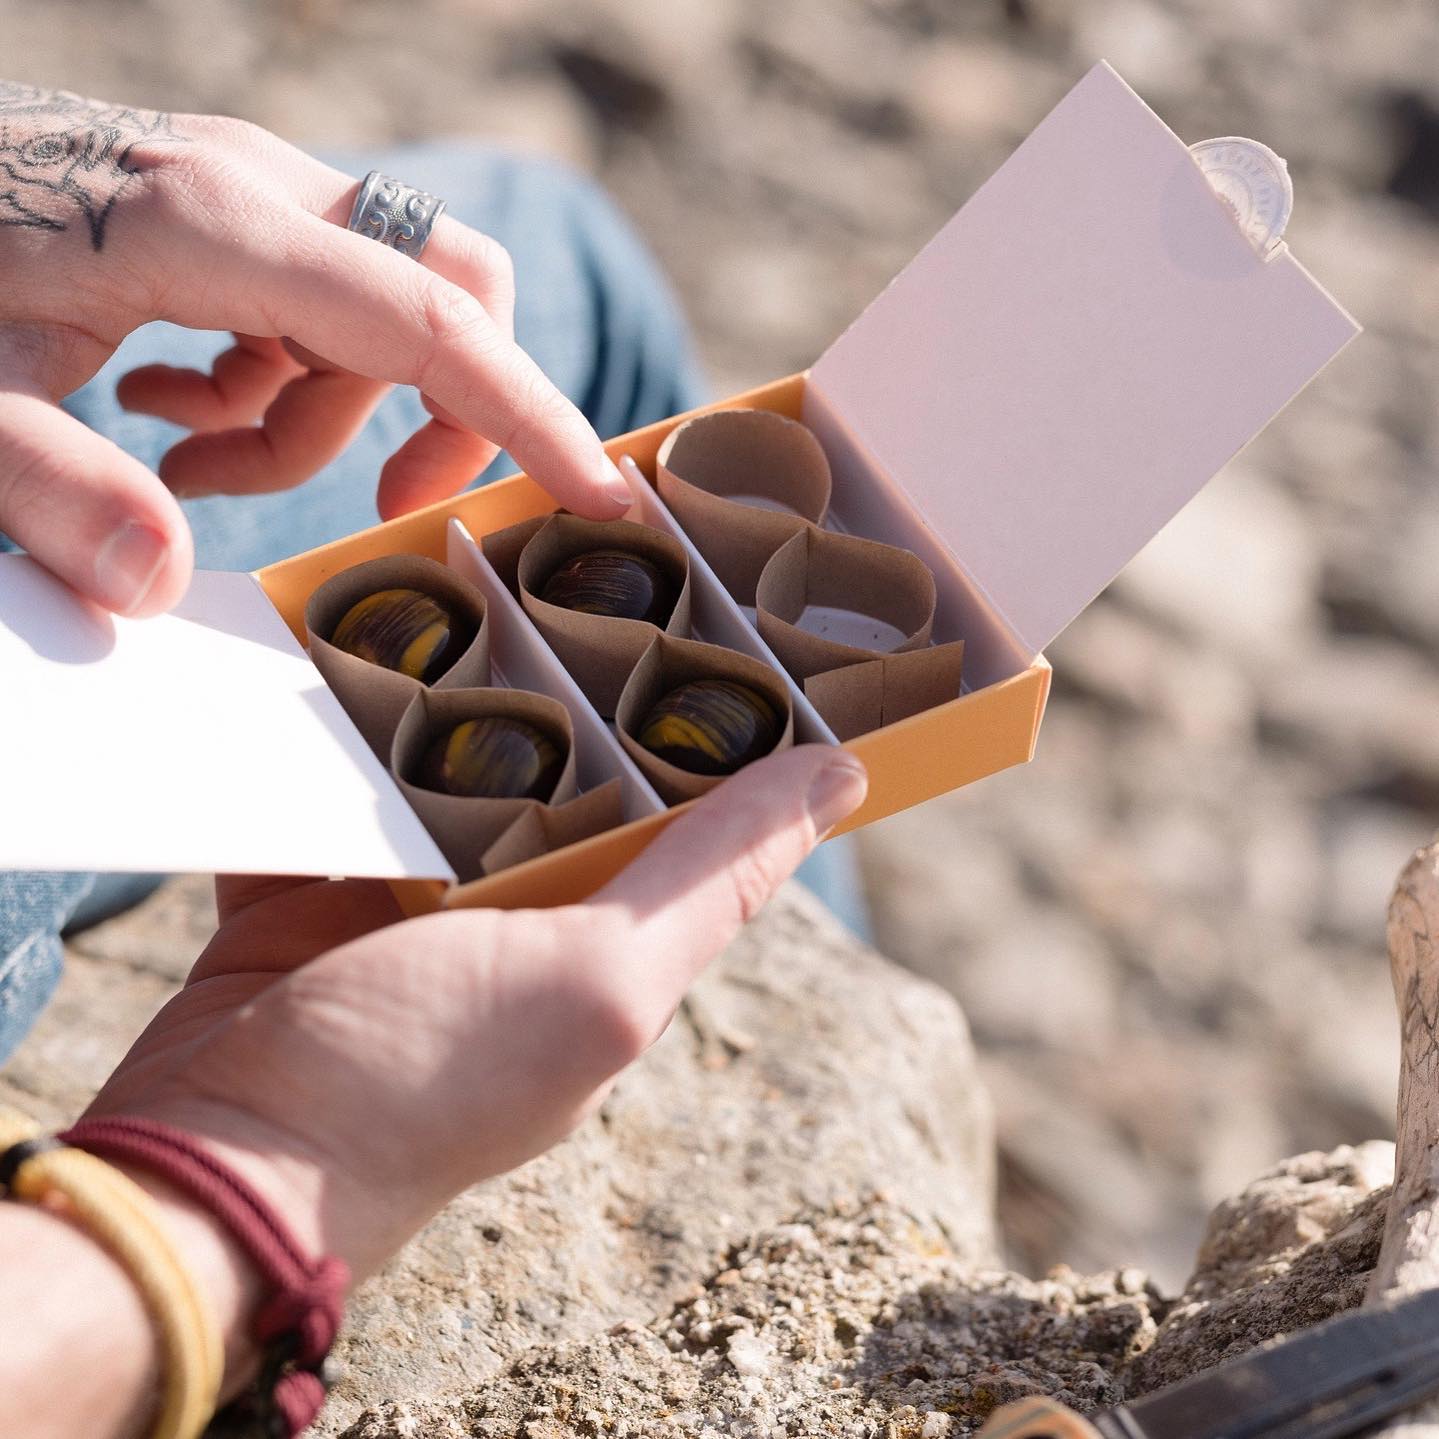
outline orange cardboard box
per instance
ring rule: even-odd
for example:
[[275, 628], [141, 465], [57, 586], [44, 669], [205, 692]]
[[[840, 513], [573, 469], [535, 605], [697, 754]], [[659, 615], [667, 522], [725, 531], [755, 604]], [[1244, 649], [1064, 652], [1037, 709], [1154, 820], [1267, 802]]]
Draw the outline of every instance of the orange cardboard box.
[[[866, 803], [835, 832], [846, 832], [1032, 757], [1049, 687], [1050, 666], [1040, 654], [1014, 674], [899, 722], [848, 741], [848, 747], [863, 760], [871, 777]], [[263, 569], [255, 576], [298, 639], [305, 636], [303, 609], [312, 591], [332, 574], [382, 554], [411, 553], [445, 560], [447, 523], [458, 518], [476, 539], [519, 521], [556, 511], [555, 501], [529, 477], [518, 475]], [[446, 887], [432, 882], [396, 883], [397, 892], [412, 913], [444, 905], [487, 905], [510, 908], [556, 905], [582, 899], [606, 882], [688, 806], [682, 804], [469, 884]], [[805, 378], [801, 373], [692, 413], [742, 406], [771, 410], [794, 419], [801, 418]], [[629, 454], [649, 473], [661, 442], [686, 416], [678, 416], [609, 442], [607, 449], [615, 460]]]
[[[949, 699], [845, 741], [870, 771], [869, 799], [843, 828], [858, 827], [1032, 757], [1050, 683], [1043, 649], [1169, 518], [1357, 333], [1358, 328], [1271, 232], [1256, 241], [1187, 148], [1105, 64], [1093, 69], [862, 316], [809, 369], [694, 413], [753, 408], [804, 422], [824, 446], [835, 484], [828, 528], [912, 550], [936, 577], [933, 643], [964, 641], [964, 686]], [[11, 799], [0, 864], [12, 868], [251, 870], [385, 876], [412, 912], [454, 905], [535, 906], [578, 901], [605, 883], [685, 807], [664, 809], [485, 564], [483, 538], [556, 508], [536, 482], [518, 475], [244, 576], [202, 574], [176, 614], [138, 625], [91, 612], [21, 556], [0, 560], [0, 677], [21, 701], [0, 718], [0, 791]], [[619, 775], [627, 821], [597, 836], [461, 885], [303, 655], [305, 601], [325, 579], [362, 561], [396, 553], [448, 562], [488, 587], [499, 679], [560, 697], [575, 719], [582, 788]], [[691, 544], [698, 635], [764, 656], [769, 652]], [[636, 519], [680, 532], [651, 484], [663, 441], [687, 415], [609, 441], [610, 456], [635, 461]], [[1233, 142], [1233, 171], [1216, 177], [1233, 201], [1274, 181], [1261, 148]], [[53, 778], [79, 743], [90, 745], [97, 782], [78, 795], [57, 794]], [[797, 738], [834, 738], [795, 688]], [[107, 722], [95, 754], [97, 709]]]

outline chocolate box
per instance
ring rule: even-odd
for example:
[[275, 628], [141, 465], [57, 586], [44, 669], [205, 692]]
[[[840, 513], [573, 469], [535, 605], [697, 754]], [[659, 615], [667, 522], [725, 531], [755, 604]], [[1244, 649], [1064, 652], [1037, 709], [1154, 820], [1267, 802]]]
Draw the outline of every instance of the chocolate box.
[[[796, 741], [840, 741], [819, 710], [843, 714], [844, 742], [869, 768], [869, 798], [842, 828], [851, 830], [1032, 756], [1051, 675], [1042, 651], [1145, 543], [1357, 333], [1358, 327], [1279, 240], [1259, 247], [1191, 152], [1106, 64], [1093, 68], [813, 367], [695, 413], [753, 408], [801, 421], [821, 441], [833, 478], [824, 530], [902, 547], [920, 558], [936, 580], [929, 644], [963, 643], [963, 669], [918, 712], [893, 720], [875, 688], [846, 679], [846, 702], [787, 677]], [[201, 573], [173, 614], [137, 623], [95, 612], [25, 557], [0, 557], [0, 791], [6, 803], [0, 865], [15, 868], [349, 874], [388, 878], [411, 912], [449, 905], [543, 906], [583, 899], [626, 864], [684, 807], [666, 807], [546, 643], [484, 553], [485, 538], [556, 509], [539, 484], [517, 475], [247, 575]], [[305, 602], [324, 580], [368, 558], [407, 553], [445, 562], [487, 595], [494, 683], [550, 695], [571, 713], [580, 791], [619, 780], [624, 822], [596, 836], [524, 859], [541, 840], [536, 830], [508, 867], [463, 885], [303, 652]], [[690, 555], [694, 634], [777, 666], [743, 594], [731, 594], [653, 486], [662, 445], [685, 415], [607, 442], [633, 479], [633, 518], [676, 535]]]

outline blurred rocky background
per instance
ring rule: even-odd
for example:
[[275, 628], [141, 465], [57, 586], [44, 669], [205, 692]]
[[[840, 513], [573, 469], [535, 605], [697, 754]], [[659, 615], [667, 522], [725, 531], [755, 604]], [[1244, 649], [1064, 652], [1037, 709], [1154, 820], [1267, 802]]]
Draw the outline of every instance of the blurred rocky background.
[[[1187, 1273], [1207, 1208], [1288, 1154], [1390, 1132], [1396, 1047], [1381, 929], [1389, 884], [1439, 816], [1439, 425], [1439, 9], [1421, 0], [784, 0], [123, 0], [0, 1], [6, 76], [172, 109], [233, 112], [310, 145], [476, 133], [562, 157], [608, 185], [671, 269], [720, 392], [807, 365], [1098, 56], [1108, 58], [1185, 140], [1247, 133], [1287, 156], [1297, 190], [1290, 246], [1367, 326], [1367, 333], [1180, 517], [1052, 650], [1054, 694], [1035, 763], [881, 824], [860, 838], [881, 951], [955, 993], [967, 1013], [997, 1114], [1001, 1238], [1017, 1267], [1144, 1265], [1172, 1292]], [[196, 893], [183, 887], [100, 945], [89, 984], [164, 987], [141, 962]], [[52, 1041], [30, 1063], [65, 1063]]]

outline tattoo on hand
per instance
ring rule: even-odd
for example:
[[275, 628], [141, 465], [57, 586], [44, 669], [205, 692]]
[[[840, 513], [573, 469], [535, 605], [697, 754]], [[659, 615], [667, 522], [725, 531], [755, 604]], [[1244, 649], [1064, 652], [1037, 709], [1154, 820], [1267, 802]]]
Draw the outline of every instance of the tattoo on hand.
[[122, 192], [144, 168], [133, 153], [139, 142], [188, 143], [173, 130], [169, 114], [106, 104], [69, 93], [0, 80], [0, 225], [63, 231], [83, 219], [94, 251], [102, 250], [107, 219]]

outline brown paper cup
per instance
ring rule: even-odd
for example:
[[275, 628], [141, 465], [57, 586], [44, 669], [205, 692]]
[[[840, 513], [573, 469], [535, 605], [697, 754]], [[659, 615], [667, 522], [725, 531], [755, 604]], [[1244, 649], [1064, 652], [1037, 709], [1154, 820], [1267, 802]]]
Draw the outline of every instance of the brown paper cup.
[[482, 873], [489, 875], [611, 829], [624, 822], [622, 783], [616, 778], [580, 795], [565, 805], [537, 805], [520, 815], [484, 853], [481, 859]]
[[[562, 807], [577, 797], [573, 728], [568, 711], [555, 699], [524, 691], [484, 688], [442, 690], [420, 686], [397, 726], [389, 759], [391, 773], [409, 803], [463, 883], [483, 874], [483, 858], [490, 847], [522, 816], [547, 804]], [[470, 798], [435, 792], [414, 782], [428, 745], [434, 735], [466, 720], [494, 716], [526, 720], [563, 741], [566, 755], [562, 771], [549, 800]]]
[[538, 531], [555, 518], [551, 513], [523, 521], [484, 536], [480, 541], [483, 554], [507, 589], [517, 596], [519, 592], [517, 574], [519, 559], [525, 547]]
[[[897, 654], [929, 645], [937, 599], [934, 576], [918, 557], [905, 549], [807, 527], [775, 552], [761, 576], [756, 595], [756, 628], [785, 667], [797, 680], [886, 654]], [[904, 638], [885, 648], [856, 644], [801, 628], [799, 622], [808, 606], [831, 608], [880, 621]]]
[[726, 648], [668, 636], [658, 636], [633, 670], [620, 698], [614, 721], [619, 739], [647, 779], [667, 804], [677, 804], [708, 792], [726, 777], [697, 775], [667, 763], [643, 747], [635, 736], [654, 704], [676, 685], [699, 679], [728, 679], [750, 686], [770, 699], [782, 717], [781, 735], [772, 753], [793, 745], [793, 712], [788, 690], [781, 678], [763, 662]]
[[964, 644], [962, 640], [903, 653], [881, 656], [811, 676], [804, 681], [804, 692], [841, 743], [959, 697]]
[[321, 584], [308, 599], [305, 614], [310, 658], [379, 759], [387, 763], [397, 724], [415, 695], [427, 688], [420, 681], [369, 663], [334, 647], [328, 639], [349, 608], [368, 595], [387, 588], [412, 588], [440, 598], [471, 620], [477, 632], [474, 640], [436, 683], [435, 688], [478, 686], [489, 684], [489, 642], [484, 594], [445, 565], [423, 556], [395, 555], [373, 559], [340, 572]]
[[678, 598], [663, 633], [679, 636], [689, 635], [691, 598], [688, 557], [678, 539], [652, 528], [624, 520], [599, 522], [558, 513], [531, 534], [515, 561], [515, 577], [520, 601], [541, 635], [600, 714], [607, 718], [613, 716], [624, 685], [637, 662], [661, 631], [658, 626], [645, 621], [579, 613], [541, 600], [539, 593], [556, 569], [574, 556], [597, 548], [625, 549], [650, 560], [678, 583]]
[[829, 505], [831, 482], [829, 464], [817, 437], [804, 425], [768, 411], [732, 408], [687, 420], [668, 435], [658, 451], [656, 484], [661, 497], [734, 598], [743, 605], [753, 603], [756, 585], [769, 557], [809, 522], [820, 523]]

